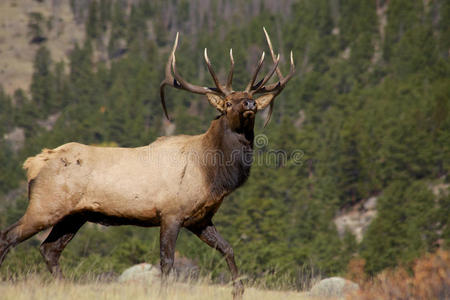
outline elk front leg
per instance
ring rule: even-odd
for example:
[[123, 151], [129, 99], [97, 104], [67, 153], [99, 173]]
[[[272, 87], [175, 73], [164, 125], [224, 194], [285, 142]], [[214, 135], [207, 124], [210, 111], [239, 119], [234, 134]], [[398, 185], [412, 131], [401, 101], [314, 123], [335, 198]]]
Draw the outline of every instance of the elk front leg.
[[169, 274], [172, 268], [174, 261], [175, 244], [177, 239], [181, 224], [179, 221], [174, 218], [169, 218], [165, 220], [162, 220], [161, 224], [160, 235], [160, 263], [162, 278], [163, 283]]
[[55, 278], [63, 279], [63, 275], [61, 269], [59, 265], [59, 259], [63, 250], [72, 239], [80, 228], [82, 227], [86, 220], [80, 216], [73, 215], [65, 218], [55, 225], [53, 226], [52, 230], [49, 235], [44, 242], [40, 245], [40, 251], [46, 263], [49, 270]]
[[228, 265], [232, 278], [234, 287], [233, 292], [233, 299], [241, 299], [244, 292], [244, 287], [242, 281], [238, 279], [239, 275], [238, 270], [234, 258], [234, 253], [232, 248], [229, 243], [222, 238], [211, 221], [205, 226], [187, 228], [192, 232], [198, 236], [201, 240], [211, 247], [216, 249], [224, 256]]

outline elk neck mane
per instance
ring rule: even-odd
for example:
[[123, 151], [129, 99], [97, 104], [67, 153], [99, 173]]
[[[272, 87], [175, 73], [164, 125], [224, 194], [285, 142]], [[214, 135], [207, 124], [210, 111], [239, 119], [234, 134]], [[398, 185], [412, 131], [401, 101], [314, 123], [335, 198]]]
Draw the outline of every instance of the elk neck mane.
[[250, 174], [250, 170], [253, 158], [253, 143], [254, 137], [253, 124], [245, 127], [241, 130], [233, 131], [229, 128], [226, 118], [222, 115], [212, 121], [211, 126], [203, 136], [202, 142], [204, 147], [206, 159], [203, 167], [207, 180], [210, 185], [210, 191], [213, 196], [221, 197], [226, 195], [245, 183]]

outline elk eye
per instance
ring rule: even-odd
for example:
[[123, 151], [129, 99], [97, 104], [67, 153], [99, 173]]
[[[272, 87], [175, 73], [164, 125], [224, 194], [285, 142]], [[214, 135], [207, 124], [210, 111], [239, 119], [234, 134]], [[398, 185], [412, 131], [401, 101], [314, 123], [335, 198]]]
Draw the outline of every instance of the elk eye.
[[230, 102], [226, 102], [226, 106], [228, 107], [232, 106], [232, 103]]

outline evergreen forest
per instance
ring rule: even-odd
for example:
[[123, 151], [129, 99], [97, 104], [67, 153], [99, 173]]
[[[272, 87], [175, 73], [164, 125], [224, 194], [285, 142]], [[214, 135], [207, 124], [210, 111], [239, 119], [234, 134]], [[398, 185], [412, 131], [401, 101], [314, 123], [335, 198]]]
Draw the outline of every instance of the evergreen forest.
[[[219, 77], [225, 80], [229, 65], [229, 48], [233, 49], [235, 68], [233, 86], [235, 90], [243, 90], [262, 52], [267, 52], [262, 74], [272, 66], [262, 27], [266, 27], [281, 58], [280, 67], [284, 74], [289, 71], [289, 53], [292, 48], [297, 73], [276, 100], [270, 123], [264, 128], [264, 112], [258, 114], [255, 133], [264, 143], [255, 145], [255, 161], [246, 184], [226, 198], [214, 219], [218, 232], [231, 243], [242, 274], [250, 281], [262, 280], [268, 285], [301, 288], [310, 278], [346, 275], [348, 263], [354, 258], [365, 260], [364, 270], [370, 277], [387, 268], [406, 266], [425, 253], [450, 248], [450, 62], [450, 2], [443, 0], [285, 0], [279, 1], [163, 0], [70, 0], [71, 12], [85, 30], [83, 41], [75, 43], [66, 60], [54, 60], [45, 38], [48, 22], [30, 13], [29, 33], [36, 50], [30, 87], [9, 93], [0, 87], [0, 228], [4, 229], [22, 216], [28, 204], [23, 160], [46, 149], [73, 141], [93, 145], [132, 147], [147, 145], [161, 135], [202, 134], [217, 115], [204, 96], [167, 88], [166, 99], [171, 121], [165, 119], [159, 97], [159, 84], [164, 78], [164, 69], [176, 32], [181, 32], [177, 54], [177, 70], [193, 84], [214, 86], [203, 59], [205, 47]], [[109, 227], [88, 224], [84, 226], [62, 255], [61, 262], [64, 271], [80, 278], [86, 274], [119, 274], [131, 265], [143, 262], [159, 263], [159, 228]], [[181, 231], [177, 245], [177, 256], [190, 258], [200, 266], [201, 274], [220, 282], [229, 280], [226, 263], [220, 254], [207, 246], [186, 230]], [[47, 272], [39, 251], [40, 239], [34, 237], [11, 251], [0, 269], [2, 278], [30, 271]], [[338, 231], [335, 220], [339, 216], [358, 207], [371, 198], [376, 198], [376, 214], [358, 240], [350, 227]], [[3, 137], [18, 128], [24, 131], [25, 142], [19, 149]]]

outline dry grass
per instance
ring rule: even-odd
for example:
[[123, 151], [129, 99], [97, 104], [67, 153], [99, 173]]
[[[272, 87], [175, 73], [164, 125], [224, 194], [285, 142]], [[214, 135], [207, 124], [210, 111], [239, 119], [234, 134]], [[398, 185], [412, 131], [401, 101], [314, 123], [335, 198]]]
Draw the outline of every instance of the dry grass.
[[[81, 300], [86, 299], [131, 299], [135, 300], [144, 299], [190, 299], [194, 300], [207, 299], [231, 299], [232, 286], [213, 285], [203, 282], [182, 283], [176, 282], [170, 282], [166, 289], [161, 289], [160, 283], [156, 282], [150, 284], [141, 282], [116, 283], [118, 282], [107, 283], [94, 280], [88, 283], [78, 283], [71, 281], [60, 281], [44, 280], [35, 274], [24, 279], [13, 282], [9, 281], [0, 283], [0, 291], [1, 299], [5, 300], [10, 299], [18, 300], [25, 299], [32, 299], [36, 300], [45, 299], [62, 299], [66, 300], [73, 299]], [[308, 297], [301, 293], [288, 291], [272, 291], [259, 289], [252, 287], [247, 287], [244, 295], [244, 299], [266, 300], [273, 299], [284, 299], [288, 300], [292, 299], [308, 299]]]
[[[362, 288], [360, 292], [352, 297], [352, 299], [414, 299], [418, 300], [441, 299], [450, 299], [450, 252], [440, 250], [433, 254], [427, 254], [416, 261], [412, 269], [412, 274], [401, 267], [394, 270], [386, 270], [382, 272], [374, 279], [366, 280], [360, 284]], [[361, 261], [353, 263], [353, 267], [349, 269], [355, 271], [361, 266]]]

